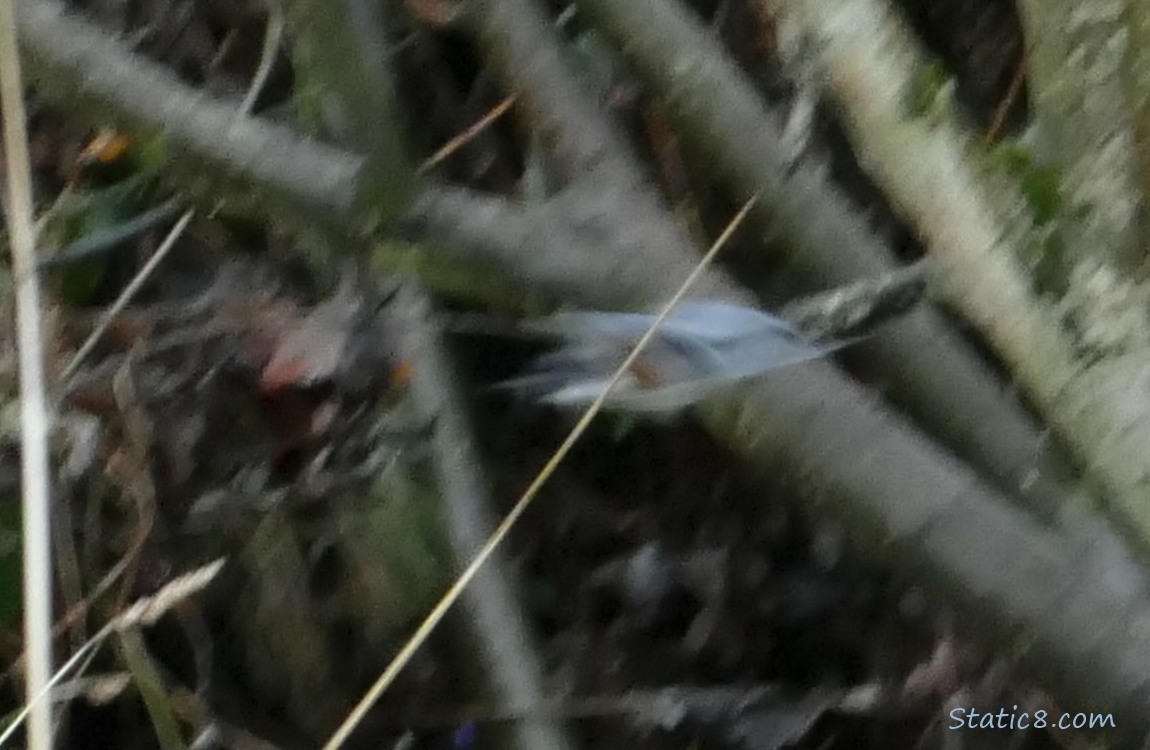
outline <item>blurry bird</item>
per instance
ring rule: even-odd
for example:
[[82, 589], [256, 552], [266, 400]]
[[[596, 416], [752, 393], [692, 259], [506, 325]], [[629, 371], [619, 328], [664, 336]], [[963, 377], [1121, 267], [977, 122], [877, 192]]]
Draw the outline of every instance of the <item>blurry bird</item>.
[[[674, 411], [693, 404], [733, 384], [783, 367], [819, 358], [857, 339], [816, 344], [781, 319], [752, 308], [720, 301], [690, 300], [680, 303], [665, 320], [643, 352], [609, 396], [606, 405], [624, 410], [646, 412]], [[533, 325], [540, 333], [549, 334], [560, 342], [555, 350], [537, 358], [523, 376], [506, 381], [500, 385], [545, 403], [566, 406], [583, 406], [592, 402], [606, 386], [616, 368], [657, 317], [653, 314], [584, 311], [559, 313]]]

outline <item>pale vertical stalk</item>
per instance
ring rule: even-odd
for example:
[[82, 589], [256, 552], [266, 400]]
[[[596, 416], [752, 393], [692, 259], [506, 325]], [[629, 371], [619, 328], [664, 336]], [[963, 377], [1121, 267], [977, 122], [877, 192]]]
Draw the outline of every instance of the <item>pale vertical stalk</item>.
[[[35, 235], [32, 214], [31, 181], [13, 0], [0, 0], [0, 105], [3, 116], [8, 185], [7, 215], [16, 299], [16, 319], [19, 360], [21, 415], [23, 513], [23, 595], [26, 659], [26, 694], [28, 701], [46, 691], [52, 670], [51, 618], [52, 614], [52, 591], [48, 441], [49, 419], [45, 389], [43, 339], [40, 312], [40, 292], [34, 254]], [[48, 750], [52, 744], [51, 700], [41, 700], [31, 707], [27, 747], [36, 750]]]

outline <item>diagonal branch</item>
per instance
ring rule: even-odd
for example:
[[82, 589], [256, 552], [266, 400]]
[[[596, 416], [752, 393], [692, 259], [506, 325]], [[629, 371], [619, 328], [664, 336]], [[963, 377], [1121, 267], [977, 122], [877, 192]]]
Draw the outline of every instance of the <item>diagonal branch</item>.
[[[1146, 289], [1120, 281], [1116, 268], [1098, 265], [1099, 259], [1076, 257], [1067, 292], [1060, 301], [1076, 320], [1078, 341], [1071, 334], [1057, 306], [1033, 293], [1033, 283], [1021, 263], [1023, 238], [1013, 237], [1002, 217], [1004, 208], [993, 204], [983, 189], [972, 139], [952, 124], [913, 116], [903, 107], [922, 61], [908, 34], [883, 4], [872, 0], [844, 0], [831, 6], [818, 0], [763, 0], [791, 17], [813, 39], [818, 66], [828, 89], [849, 116], [844, 119], [861, 162], [927, 243], [944, 294], [997, 350], [1032, 401], [1108, 494], [1108, 499], [1144, 540], [1150, 539], [1150, 373], [1144, 365], [1150, 353], [1150, 327], [1145, 304]], [[1092, 347], [1102, 350], [1089, 361], [1079, 352]], [[1016, 193], [1008, 200], [1019, 205], [1024, 200]], [[1105, 346], [1089, 347], [1092, 338], [1100, 339]]]
[[[616, 41], [663, 102], [669, 115], [701, 156], [736, 190], [760, 192], [769, 211], [762, 218], [790, 250], [787, 261], [824, 285], [837, 286], [894, 269], [893, 253], [877, 239], [860, 213], [814, 164], [793, 161], [784, 145], [786, 139], [754, 87], [710, 34], [679, 3], [666, 0], [582, 0], [580, 5], [602, 29]], [[861, 348], [891, 384], [890, 397], [958, 453], [993, 475], [1008, 491], [1026, 493], [1046, 505], [1068, 479], [1061, 457], [1043, 440], [1041, 428], [973, 351], [936, 312], [923, 310], [895, 324]]]
[[[466, 416], [468, 411], [439, 331], [433, 320], [429, 297], [414, 288], [403, 288], [397, 298], [392, 322], [402, 329], [404, 359], [414, 362], [411, 392], [422, 418], [434, 425], [432, 448], [444, 527], [454, 550], [459, 569], [466, 566], [496, 525], [492, 503], [483, 490], [488, 484], [482, 475], [482, 464]], [[499, 554], [491, 557], [461, 595], [461, 611], [476, 644], [475, 655], [487, 674], [493, 700], [498, 705], [530, 705], [547, 692], [533, 634], [516, 599], [510, 570]], [[542, 717], [515, 723], [510, 730], [516, 747], [535, 750], [570, 750], [572, 744], [559, 722]]]
[[345, 221], [360, 197], [359, 176], [362, 159], [296, 135], [288, 128], [256, 120], [235, 118], [238, 104], [221, 101], [187, 87], [171, 72], [136, 57], [88, 23], [65, 12], [62, 5], [54, 0], [16, 0], [16, 11], [30, 80], [52, 99], [84, 112], [88, 120], [110, 119], [125, 126], [157, 135], [166, 163], [182, 171], [181, 188], [214, 204], [222, 195], [234, 201], [249, 202], [252, 189], [258, 187], [264, 207], [271, 206], [295, 226], [303, 222]]

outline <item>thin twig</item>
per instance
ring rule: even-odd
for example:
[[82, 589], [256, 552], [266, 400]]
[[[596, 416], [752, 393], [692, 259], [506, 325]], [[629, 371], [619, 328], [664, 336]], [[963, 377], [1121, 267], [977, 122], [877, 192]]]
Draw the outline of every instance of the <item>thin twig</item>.
[[370, 708], [427, 639], [462, 593], [530, 505], [538, 493], [594, 419], [621, 378], [628, 372], [671, 312], [714, 258], [749, 212], [758, 196], [753, 196], [747, 202], [661, 310], [650, 326], [612, 376], [596, 399], [585, 411], [574, 427], [472, 560], [361, 699], [324, 746], [322, 750], [334, 750], [342, 745]]
[[[50, 710], [50, 701], [46, 700], [50, 690], [72, 671], [74, 667], [87, 657], [94, 655], [94, 651], [113, 629], [105, 628], [91, 638], [69, 658], [45, 684], [42, 689], [31, 695], [24, 705], [0, 735], [0, 748], [12, 736], [30, 714], [44, 710]], [[33, 747], [29, 741], [29, 747]]]
[[[85, 597], [71, 606], [53, 627], [52, 632], [53, 639], [58, 638], [88, 614], [95, 602], [111, 588], [137, 559], [149, 537], [154, 521], [154, 507], [151, 512], [141, 518], [127, 550], [120, 558], [102, 577]], [[11, 662], [3, 674], [4, 679], [11, 679], [25, 667], [26, 654], [22, 653]]]
[[43, 706], [48, 706], [50, 702], [45, 700], [50, 690], [68, 675], [74, 667], [101, 645], [108, 636], [115, 632], [145, 625], [152, 625], [162, 616], [176, 606], [207, 587], [223, 567], [225, 561], [222, 557], [172, 580], [153, 595], [141, 598], [106, 624], [68, 659], [25, 704], [0, 735], [0, 748], [14, 734], [26, 717]]
[[418, 167], [417, 174], [425, 173], [457, 151], [488, 127], [506, 112], [516, 102], [516, 96], [512, 95], [505, 98], [480, 119], [458, 135], [451, 139]]
[[[12, 0], [0, 0], [0, 105], [3, 109], [4, 137], [8, 176], [8, 223], [16, 295], [21, 413], [23, 512], [23, 595], [25, 643], [29, 657], [25, 675], [26, 697], [46, 691], [52, 669], [52, 582], [48, 436], [50, 417], [47, 405], [39, 280], [35, 268], [35, 239], [31, 177], [15, 16]], [[49, 750], [52, 745], [52, 725], [50, 705], [43, 703], [32, 711], [27, 746], [35, 750]]]
[[115, 319], [120, 314], [168, 253], [183, 233], [194, 214], [194, 210], [188, 210], [179, 220], [165, 238], [161, 245], [131, 281], [116, 300], [103, 315], [99, 323], [70, 361], [60, 377], [65, 382], [73, 375]]
[[1026, 76], [1028, 61], [1025, 51], [1021, 56], [1004, 97], [996, 108], [992, 121], [984, 136], [985, 142], [989, 144], [997, 141], [1010, 110], [1017, 99]]
[[270, 2], [268, 6], [268, 17], [259, 65], [237, 114], [237, 117], [247, 117], [254, 107], [255, 103], [263, 89], [269, 76], [282, 40], [285, 23], [284, 13], [278, 2]]
[[77, 262], [108, 251], [136, 236], [151, 229], [155, 226], [169, 220], [177, 214], [179, 206], [176, 200], [170, 200], [146, 211], [121, 224], [105, 229], [92, 232], [74, 242], [59, 248], [45, 257], [38, 260], [39, 268], [48, 268]]

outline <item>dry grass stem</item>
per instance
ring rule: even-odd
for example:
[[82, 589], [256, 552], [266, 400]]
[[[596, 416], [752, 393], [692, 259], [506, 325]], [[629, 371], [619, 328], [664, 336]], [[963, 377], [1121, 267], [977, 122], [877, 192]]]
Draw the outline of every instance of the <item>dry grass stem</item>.
[[[34, 696], [46, 691], [52, 668], [52, 587], [49, 452], [50, 417], [46, 393], [42, 320], [39, 281], [36, 271], [32, 187], [15, 16], [12, 0], [0, 0], [0, 103], [3, 113], [8, 192], [7, 215], [16, 299], [16, 320], [19, 360], [21, 416], [23, 525], [23, 598], [25, 646], [28, 657], [25, 675], [26, 696]], [[31, 716], [27, 745], [34, 750], [48, 750], [52, 745], [52, 720], [49, 704], [39, 703]]]
[[342, 745], [379, 697], [394, 680], [434, 630], [487, 560], [503, 541], [545, 484], [592, 422], [621, 378], [626, 374], [653, 338], [662, 324], [749, 213], [758, 196], [754, 196], [747, 201], [671, 298], [662, 308], [651, 325], [616, 370], [599, 395], [584, 412], [576, 424], [469, 564], [456, 580], [325, 744], [322, 750], [334, 750]]

